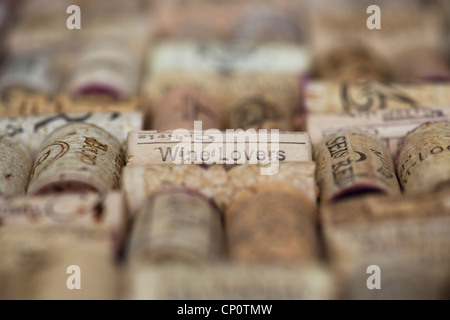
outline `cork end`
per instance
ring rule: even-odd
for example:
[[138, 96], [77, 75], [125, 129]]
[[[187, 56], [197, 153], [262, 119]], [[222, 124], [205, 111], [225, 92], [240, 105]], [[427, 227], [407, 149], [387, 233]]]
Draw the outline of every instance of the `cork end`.
[[39, 187], [35, 190], [29, 190], [27, 194], [36, 195], [46, 195], [62, 193], [85, 193], [92, 192], [101, 193], [101, 190], [87, 183], [79, 181], [74, 181], [68, 180], [70, 181], [64, 180], [66, 181], [58, 181], [47, 184], [41, 187]]

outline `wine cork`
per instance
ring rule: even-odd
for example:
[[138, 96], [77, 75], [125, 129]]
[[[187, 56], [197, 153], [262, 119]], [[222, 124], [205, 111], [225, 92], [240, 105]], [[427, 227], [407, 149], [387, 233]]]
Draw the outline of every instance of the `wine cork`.
[[389, 152], [383, 145], [381, 141], [367, 133], [359, 131], [341, 131], [333, 134], [322, 140], [315, 151], [315, 157], [317, 164], [316, 178], [320, 191], [320, 200], [322, 204], [329, 204], [343, 198], [369, 193], [381, 193], [391, 195], [395, 195], [400, 193], [400, 188], [395, 173], [394, 167]]
[[236, 262], [257, 262], [285, 264], [313, 261], [318, 258], [318, 241], [316, 232], [316, 216], [313, 208], [303, 194], [286, 185], [274, 183], [254, 185], [239, 194], [228, 209], [225, 215], [226, 233], [230, 259]]
[[241, 42], [257, 43], [264, 42], [281, 42], [294, 43], [304, 40], [299, 20], [297, 16], [293, 17], [280, 10], [272, 10], [265, 7], [257, 8], [243, 17], [240, 23], [235, 30], [232, 38], [234, 41]]
[[151, 61], [152, 73], [155, 75], [176, 71], [183, 74], [196, 72], [199, 74], [211, 74], [218, 73], [223, 75], [230, 74], [299, 74], [307, 70], [309, 62], [309, 56], [305, 48], [298, 45], [279, 42], [255, 45], [243, 43], [231, 44], [220, 44], [212, 42], [207, 43], [188, 41], [166, 41], [157, 46], [152, 52]]
[[194, 88], [181, 86], [174, 88], [167, 92], [162, 98], [155, 102], [152, 111], [152, 123], [151, 128], [155, 130], [174, 130], [179, 129], [194, 130], [194, 121], [201, 121], [203, 129], [216, 128], [221, 128], [221, 111], [217, 102], [201, 90]]
[[51, 115], [33, 116], [26, 116], [9, 118], [5, 118], [0, 124], [0, 132], [4, 132], [7, 136], [12, 137], [16, 140], [21, 142], [29, 151], [32, 156], [36, 158], [40, 145], [47, 135], [63, 125], [74, 122], [81, 122], [94, 124], [107, 131], [122, 143], [125, 143], [129, 131], [142, 128], [143, 120], [142, 112], [104, 112], [100, 113], [86, 112], [88, 113], [74, 114], [73, 113], [67, 114], [63, 113]]
[[221, 216], [208, 199], [200, 194], [190, 190], [179, 188], [180, 189], [169, 190], [153, 195], [136, 218], [133, 225], [129, 248], [129, 259], [134, 262], [146, 262], [161, 263], [174, 261], [196, 263], [202, 263], [217, 260], [223, 254], [222, 245], [222, 233]]
[[205, 43], [186, 42], [165, 42], [155, 48], [151, 57], [150, 68], [147, 72], [148, 76], [144, 80], [143, 88], [146, 95], [157, 101], [159, 96], [164, 94], [165, 88], [185, 84], [198, 87], [215, 99], [226, 113], [230, 115], [228, 127], [245, 129], [252, 128], [276, 128], [289, 131], [294, 127], [292, 118], [298, 108], [301, 94], [301, 84], [300, 77], [307, 69], [309, 65], [309, 56], [305, 48], [294, 44], [274, 43], [252, 45], [239, 43], [234, 45], [220, 45], [209, 42]]
[[[301, 89], [300, 73], [286, 71], [282, 73], [274, 72], [238, 73], [232, 72], [224, 74], [219, 71], [201, 73], [190, 70], [185, 72], [175, 71], [165, 71], [148, 78], [144, 79], [143, 89], [146, 96], [150, 97], [153, 104], [164, 96], [167, 87], [194, 86], [211, 96], [221, 107], [222, 112], [226, 114], [227, 128], [278, 128], [282, 130], [292, 130], [293, 115], [297, 112], [301, 99]], [[234, 113], [240, 113], [238, 118]]]
[[[345, 281], [346, 293], [343, 299], [357, 300], [446, 300], [450, 297], [448, 291], [450, 283], [448, 275], [448, 266], [432, 266], [427, 262], [419, 263], [415, 261], [400, 259], [391, 256], [387, 257], [380, 256], [359, 263], [352, 266], [345, 270]], [[370, 275], [367, 271], [368, 266], [376, 264], [380, 268], [381, 276], [381, 290], [369, 290], [367, 287], [367, 282]], [[373, 268], [370, 272], [374, 273]]]
[[376, 82], [344, 83], [328, 81], [314, 81], [307, 83], [305, 91], [305, 110], [306, 114], [351, 112], [368, 111], [372, 111], [380, 109], [409, 109], [426, 106], [446, 106], [450, 100], [450, 85], [443, 83], [413, 84], [389, 83]]
[[317, 199], [318, 191], [315, 179], [316, 164], [312, 161], [302, 162], [281, 163], [277, 173], [272, 175], [261, 175], [260, 169], [260, 165], [244, 165], [234, 166], [226, 172], [227, 178], [227, 183], [222, 188], [212, 189], [215, 192], [213, 197], [219, 208], [226, 210], [232, 203], [237, 196], [245, 189], [250, 189], [255, 185], [272, 183], [285, 185], [295, 189], [302, 194], [305, 200], [307, 199], [310, 205], [315, 208]]
[[75, 95], [92, 94], [105, 94], [114, 97], [120, 97], [135, 95], [137, 90], [138, 68], [137, 63], [132, 53], [127, 51], [121, 43], [111, 41], [107, 42], [100, 41], [85, 48], [80, 57], [68, 86], [68, 91]]
[[[0, 265], [0, 279], [3, 278], [4, 285], [0, 294], [4, 299], [115, 299], [120, 295], [121, 277], [116, 265], [118, 254], [126, 227], [121, 193], [113, 192], [103, 199], [97, 194], [77, 194], [57, 196], [27, 197], [16, 199], [11, 203], [1, 205], [8, 213], [2, 217], [0, 244], [3, 256]], [[70, 288], [77, 283], [75, 272], [79, 274], [81, 290], [71, 290]]]
[[235, 197], [245, 188], [250, 188], [253, 184], [274, 182], [285, 183], [302, 193], [312, 206], [316, 205], [318, 189], [315, 183], [315, 162], [304, 162], [284, 163], [280, 164], [279, 171], [274, 175], [260, 175], [260, 165], [244, 165], [236, 166], [227, 171], [221, 165], [214, 165], [204, 168], [199, 166], [179, 165], [172, 164], [163, 166], [154, 165], [140, 166], [127, 166], [123, 168], [122, 185], [130, 215], [134, 216], [144, 205], [147, 197], [166, 188], [175, 187], [189, 188], [212, 199], [221, 212], [225, 211], [231, 204]]
[[417, 128], [406, 135], [400, 149], [396, 163], [398, 177], [403, 190], [407, 194], [412, 193], [429, 192], [442, 187], [448, 186], [450, 182], [450, 122], [446, 121], [439, 121], [427, 123]]
[[226, 187], [228, 181], [226, 171], [222, 166], [214, 165], [204, 168], [200, 166], [190, 165], [179, 165], [169, 164], [164, 166], [158, 165], [136, 166], [126, 166], [123, 168], [122, 183], [122, 189], [124, 193], [130, 215], [135, 216], [144, 206], [148, 197], [165, 189], [178, 187], [192, 190], [211, 198], [226, 193]]
[[102, 193], [117, 187], [120, 181], [121, 168], [123, 164], [123, 155], [121, 146], [117, 139], [104, 130], [92, 124], [80, 123], [70, 123], [50, 133], [43, 142], [41, 151], [32, 170], [27, 194], [43, 194], [55, 192], [80, 191], [94, 191]]
[[0, 89], [4, 89], [12, 87], [18, 87], [29, 90], [41, 91], [49, 94], [57, 92], [58, 86], [58, 73], [49, 56], [42, 53], [34, 53], [32, 54], [20, 55], [11, 57], [4, 63], [4, 67], [1, 71], [0, 76]]
[[[53, 222], [56, 224], [66, 222], [79, 221], [81, 220], [88, 224], [96, 221], [97, 217], [94, 213], [100, 213], [99, 211], [102, 207], [102, 201], [101, 196], [97, 193], [84, 193], [82, 194], [70, 194], [54, 195], [14, 197], [14, 198], [0, 201], [0, 218], [2, 226], [13, 224], [32, 224], [45, 223], [49, 224]], [[82, 218], [87, 216], [87, 219]]]
[[4, 137], [0, 137], [0, 195], [6, 197], [21, 195], [25, 194], [32, 165], [32, 159], [29, 153], [22, 145], [12, 138]]
[[15, 87], [0, 91], [0, 117], [15, 117], [35, 115], [70, 113], [107, 112], [135, 112], [140, 110], [141, 101], [137, 98], [124, 98], [112, 99], [104, 96], [88, 97], [70, 97], [64, 94], [50, 95], [40, 92], [31, 92]]
[[325, 240], [331, 260], [335, 263], [346, 265], [355, 264], [359, 261], [371, 259], [376, 262], [376, 257], [393, 257], [406, 261], [411, 261], [417, 264], [424, 264], [440, 266], [447, 266], [450, 259], [448, 248], [450, 244], [449, 230], [450, 226], [450, 203], [448, 199], [448, 191], [443, 190], [438, 193], [387, 197], [383, 196], [372, 196], [361, 198], [348, 199], [321, 209]]
[[259, 129], [277, 129], [285, 131], [294, 131], [294, 124], [291, 120], [293, 114], [287, 110], [280, 109], [274, 104], [259, 96], [254, 96], [239, 102], [230, 112], [230, 128], [241, 128], [245, 130], [250, 128]]
[[375, 195], [350, 199], [346, 199], [341, 202], [337, 202], [331, 206], [325, 206], [321, 208], [321, 212], [322, 224], [327, 225], [340, 226], [344, 227], [349, 225], [361, 223], [375, 223], [379, 221], [386, 221], [408, 219], [434, 219], [448, 215], [450, 207], [450, 202], [446, 196], [446, 190], [433, 193], [426, 193], [419, 195], [411, 195], [393, 196], [386, 198], [385, 196]]
[[[338, 282], [333, 273], [328, 269], [319, 265], [297, 266], [251, 265], [231, 264], [233, 265], [215, 264], [206, 266], [177, 265], [148, 268], [135, 268], [130, 276], [130, 285], [125, 299], [151, 300], [156, 299], [181, 300], [200, 300], [204, 299], [219, 300], [246, 300], [259, 299], [263, 300], [306, 299], [335, 299], [339, 297]], [[257, 314], [249, 305], [246, 314]], [[224, 314], [230, 312], [227, 307], [223, 307]]]
[[315, 56], [314, 67], [317, 77], [323, 79], [344, 82], [367, 81], [384, 81], [392, 79], [394, 76], [388, 61], [368, 47], [361, 45], [354, 44], [347, 47], [342, 47], [342, 45], [336, 45], [336, 47], [330, 48], [328, 52]]
[[[383, 15], [379, 31], [365, 26], [378, 21], [361, 13], [367, 10], [369, 4], [345, 1], [330, 2], [326, 1], [318, 1], [311, 4], [309, 29], [310, 33], [312, 55], [317, 58], [316, 68], [319, 72], [316, 76], [325, 79], [333, 79], [341, 81], [354, 81], [362, 78], [385, 81], [391, 79], [403, 81], [415, 78], [419, 75], [417, 71], [422, 63], [423, 52], [430, 52], [430, 59], [423, 59], [424, 67], [431, 76], [434, 72], [438, 76], [444, 71], [435, 68], [437, 61], [442, 60], [443, 42], [442, 22], [435, 10], [424, 10], [423, 2], [417, 1], [406, 4], [395, 2], [385, 2], [382, 6]], [[374, 10], [367, 13], [373, 13], [371, 17], [377, 17]]]
[[332, 133], [341, 130], [354, 130], [354, 129], [366, 131], [377, 137], [389, 150], [392, 155], [396, 154], [404, 136], [410, 131], [424, 123], [431, 121], [450, 120], [450, 106], [438, 106], [434, 107], [405, 109], [362, 111], [352, 111], [351, 113], [331, 114], [312, 114], [307, 117], [306, 122], [306, 131], [311, 135], [311, 141], [313, 145], [320, 143], [320, 140]]
[[[209, 40], [228, 41], [238, 39], [256, 41], [269, 41], [273, 40], [286, 41], [295, 40], [290, 38], [297, 36], [297, 33], [292, 34], [291, 27], [283, 20], [298, 21], [304, 6], [297, 1], [290, 0], [281, 2], [272, 0], [258, 1], [250, 1], [234, 0], [223, 2], [215, 2], [200, 0], [187, 2], [177, 0], [168, 2], [155, 3], [151, 8], [150, 12], [155, 29], [155, 36], [159, 38]], [[210, 19], [219, 15], [222, 19]]]
[[128, 134], [127, 145], [127, 165], [166, 164], [170, 163], [183, 164], [242, 164], [249, 163], [254, 164], [275, 165], [279, 162], [300, 162], [312, 160], [310, 139], [308, 134], [303, 132], [280, 132], [276, 130], [265, 131], [247, 130], [228, 130], [224, 132], [209, 130], [202, 131], [196, 129], [192, 131], [170, 131], [166, 132], [146, 131], [132, 131]]

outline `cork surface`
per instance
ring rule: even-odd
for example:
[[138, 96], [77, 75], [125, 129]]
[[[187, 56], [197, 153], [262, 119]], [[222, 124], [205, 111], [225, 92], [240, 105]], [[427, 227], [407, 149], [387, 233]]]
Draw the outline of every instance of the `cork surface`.
[[[126, 227], [125, 214], [122, 195], [117, 192], [112, 192], [103, 197], [96, 193], [54, 195], [34, 197], [21, 197], [0, 203], [0, 248], [2, 255], [0, 262], [0, 282], [2, 286], [0, 297], [6, 299], [118, 299], [121, 287], [121, 274], [116, 264], [124, 238]], [[81, 282], [81, 290], [68, 290], [66, 284], [70, 275], [73, 271], [67, 272], [69, 266], [78, 266]]]
[[135, 268], [129, 274], [130, 284], [126, 298], [135, 299], [214, 299], [232, 300], [241, 299], [266, 299], [270, 300], [297, 299], [334, 299], [338, 297], [337, 280], [335, 276], [330, 270], [318, 265], [292, 266], [270, 266], [258, 264], [245, 265], [241, 264], [225, 265], [214, 264], [209, 266], [168, 266], [149, 268]]
[[129, 211], [132, 216], [143, 206], [147, 198], [153, 194], [168, 188], [178, 187], [190, 189], [198, 192], [209, 198], [214, 198], [218, 195], [226, 192], [228, 179], [225, 170], [222, 166], [216, 165], [205, 168], [195, 165], [175, 165], [170, 165], [128, 166], [124, 167], [122, 179], [122, 189], [124, 193]]
[[404, 138], [396, 163], [397, 172], [401, 186], [406, 194], [414, 193], [429, 192], [449, 185], [450, 177], [450, 122], [446, 121], [439, 121], [424, 124], [412, 131]]
[[61, 113], [49, 115], [24, 116], [3, 118], [0, 124], [0, 131], [22, 143], [29, 151], [33, 158], [37, 156], [42, 142], [46, 136], [58, 128], [66, 124], [76, 122], [81, 122], [94, 124], [106, 130], [122, 143], [126, 142], [128, 131], [141, 129], [143, 124], [143, 116], [141, 112], [133, 111], [135, 112], [104, 112], [98, 113], [94, 112], [76, 113]]
[[154, 130], [174, 130], [179, 129], [194, 130], [194, 121], [202, 121], [202, 126], [204, 130], [212, 128], [222, 129], [221, 116], [222, 111], [220, 105], [206, 93], [194, 87], [186, 86], [182, 86], [171, 89], [157, 101], [155, 101], [152, 107], [152, 123], [150, 128]]
[[410, 131], [424, 123], [431, 121], [450, 120], [450, 106], [432, 106], [434, 107], [403, 109], [382, 109], [370, 111], [353, 111], [349, 113], [331, 114], [311, 114], [307, 116], [306, 122], [306, 131], [310, 134], [312, 143], [315, 144], [319, 143], [321, 139], [334, 132], [341, 130], [352, 130], [354, 129], [363, 130], [374, 135], [383, 142], [392, 155], [396, 155], [404, 136]]
[[172, 262], [203, 263], [217, 260], [223, 253], [223, 235], [220, 214], [205, 197], [185, 189], [175, 189], [159, 193], [150, 198], [134, 220], [128, 249], [128, 260], [133, 263], [163, 263]]
[[138, 111], [141, 107], [142, 101], [138, 98], [125, 98], [113, 99], [106, 97], [71, 97], [66, 94], [61, 94], [51, 95], [40, 92], [28, 91], [18, 88], [13, 88], [3, 91], [0, 101], [0, 116], [5, 117], [13, 117], [35, 115], [70, 113], [108, 112], [131, 112]]
[[[151, 102], [158, 101], [165, 95], [166, 87], [195, 86], [212, 97], [221, 107], [224, 113], [229, 115], [224, 126], [228, 128], [251, 127], [259, 127], [258, 123], [263, 123], [267, 121], [276, 121], [280, 124], [285, 121], [280, 129], [287, 130], [293, 126], [293, 121], [292, 117], [299, 107], [301, 92], [299, 75], [287, 72], [283, 73], [266, 74], [262, 72], [255, 74], [233, 74], [225, 76], [219, 73], [210, 72], [200, 75], [193, 73], [185, 73], [173, 71], [168, 71], [144, 80], [143, 92], [147, 97], [151, 97]], [[251, 110], [257, 110], [256, 114], [250, 115]], [[242, 119], [236, 118], [236, 113], [240, 114]], [[230, 121], [234, 122], [232, 127]]]
[[32, 159], [29, 153], [19, 141], [6, 137], [0, 137], [0, 195], [5, 197], [16, 196], [25, 194], [32, 165]]
[[243, 165], [235, 166], [227, 171], [228, 184], [221, 189], [214, 197], [220, 208], [226, 208], [230, 206], [233, 201], [241, 191], [252, 187], [253, 185], [265, 183], [280, 183], [298, 190], [305, 198], [311, 207], [316, 207], [316, 202], [318, 193], [318, 189], [316, 184], [314, 175], [316, 167], [314, 162], [310, 161], [309, 162], [289, 163], [281, 163], [277, 173], [273, 175], [261, 175], [261, 167], [258, 165]]
[[[0, 296], [5, 299], [111, 299], [117, 297], [118, 291], [118, 273], [113, 261], [113, 253], [111, 249], [109, 234], [94, 227], [67, 224], [51, 225], [46, 224], [42, 225], [18, 225], [2, 227], [0, 241], [2, 256], [0, 263], [0, 278], [3, 277], [4, 284]], [[78, 265], [81, 270], [81, 290], [68, 290], [66, 284], [68, 278], [67, 269], [69, 265]]]
[[204, 164], [208, 165], [215, 164], [260, 164], [275, 168], [277, 163], [292, 162], [307, 162], [312, 160], [311, 144], [309, 134], [304, 132], [281, 132], [277, 130], [255, 130], [251, 129], [246, 131], [240, 130], [230, 131], [206, 130], [202, 131], [198, 130], [192, 131], [180, 130], [159, 132], [153, 131], [130, 131], [127, 140], [126, 166], [164, 164]]
[[[429, 272], [434, 267], [447, 269], [450, 256], [447, 249], [450, 244], [450, 239], [448, 231], [450, 226], [450, 201], [446, 189], [436, 193], [387, 197], [383, 196], [370, 196], [346, 200], [332, 205], [321, 208], [321, 217], [326, 245], [331, 261], [344, 267], [354, 267], [369, 262], [366, 266], [383, 262], [397, 261], [405, 266], [404, 271], [406, 275], [409, 267], [425, 267]], [[389, 271], [389, 265], [385, 269]]]
[[235, 166], [227, 170], [222, 165], [213, 165], [205, 168], [194, 165], [175, 165], [171, 164], [165, 165], [127, 166], [123, 168], [122, 187], [128, 208], [132, 217], [142, 207], [147, 197], [166, 188], [180, 187], [194, 190], [212, 199], [221, 212], [228, 208], [236, 196], [243, 190], [251, 187], [255, 184], [269, 182], [278, 182], [291, 186], [303, 194], [311, 207], [315, 207], [318, 191], [315, 181], [314, 173], [316, 167], [313, 161], [308, 162], [280, 163], [278, 172], [273, 175], [261, 175], [261, 167], [257, 165], [243, 165]]
[[379, 193], [391, 195], [395, 195], [400, 194], [400, 188], [395, 173], [394, 166], [388, 151], [381, 141], [369, 134], [361, 131], [341, 131], [324, 138], [314, 151], [315, 158], [317, 165], [316, 177], [318, 185], [320, 189], [320, 198], [321, 204], [329, 204], [346, 197], [355, 196], [367, 193]]
[[445, 83], [410, 84], [375, 82], [350, 82], [350, 83], [322, 80], [308, 83], [305, 90], [305, 112], [312, 114], [321, 113], [336, 113], [358, 111], [371, 111], [381, 109], [410, 109], [415, 107], [432, 106], [440, 106], [447, 105], [450, 100], [450, 85]]
[[130, 50], [122, 43], [109, 40], [100, 40], [86, 47], [80, 55], [73, 73], [66, 90], [76, 95], [96, 93], [106, 94], [115, 97], [131, 96], [137, 93], [138, 68], [136, 58]]
[[121, 146], [115, 138], [104, 130], [92, 124], [78, 123], [72, 123], [59, 128], [46, 137], [42, 144], [42, 148], [32, 170], [27, 194], [41, 194], [68, 191], [96, 191], [102, 193], [115, 188], [119, 185], [120, 181], [121, 168], [123, 164], [123, 154]]
[[231, 261], [252, 263], [291, 264], [312, 261], [318, 258], [318, 243], [316, 231], [316, 216], [304, 195], [293, 188], [281, 184], [271, 183], [253, 185], [239, 194], [225, 213], [225, 222], [228, 248]]

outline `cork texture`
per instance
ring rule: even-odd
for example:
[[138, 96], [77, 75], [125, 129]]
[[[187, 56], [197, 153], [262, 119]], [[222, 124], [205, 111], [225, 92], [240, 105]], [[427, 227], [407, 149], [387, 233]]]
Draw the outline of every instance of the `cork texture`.
[[6, 197], [24, 195], [26, 191], [31, 170], [32, 164], [32, 159], [29, 153], [20, 142], [8, 137], [0, 137], [0, 195]]
[[398, 177], [405, 194], [413, 193], [430, 192], [436, 189], [450, 185], [450, 122], [446, 121], [439, 121], [424, 124], [407, 134], [402, 143], [396, 163]]
[[12, 117], [36, 115], [68, 113], [108, 112], [134, 112], [140, 110], [143, 102], [138, 98], [124, 98], [112, 99], [105, 96], [101, 97], [98, 96], [94, 97], [71, 97], [66, 94], [61, 94], [51, 95], [40, 92], [29, 91], [16, 88], [1, 91], [0, 106], [0, 117]]
[[389, 150], [392, 155], [396, 155], [403, 138], [408, 132], [425, 123], [431, 121], [450, 120], [450, 106], [423, 107], [425, 108], [375, 110], [371, 111], [353, 111], [349, 113], [331, 114], [312, 114], [307, 116], [306, 123], [306, 131], [310, 134], [312, 144], [320, 143], [321, 139], [334, 132], [341, 130], [351, 130], [356, 129], [365, 131], [372, 134], [382, 141]]
[[292, 264], [317, 260], [319, 252], [316, 230], [316, 215], [302, 193], [283, 184], [267, 183], [255, 185], [241, 192], [225, 213], [225, 220], [228, 248], [231, 261], [251, 263]]
[[309, 82], [306, 86], [305, 91], [305, 111], [307, 114], [326, 113], [336, 113], [358, 111], [371, 111], [381, 109], [411, 109], [416, 107], [431, 106], [440, 106], [447, 105], [450, 100], [450, 85], [445, 83], [410, 84], [375, 82], [350, 82], [322, 81]]
[[104, 130], [92, 124], [74, 123], [59, 128], [46, 137], [42, 144], [42, 148], [36, 161], [32, 171], [28, 188], [28, 194], [40, 194], [66, 191], [96, 191], [102, 193], [115, 188], [119, 185], [122, 165], [124, 160], [122, 148], [119, 142], [114, 137]]
[[134, 221], [129, 246], [128, 259], [133, 263], [159, 263], [176, 262], [203, 263], [217, 260], [223, 254], [222, 245], [223, 247], [221, 217], [218, 212], [205, 197], [188, 190], [178, 189], [157, 194], [151, 197]]
[[156, 130], [174, 130], [179, 129], [194, 130], [194, 121], [202, 121], [202, 126], [205, 130], [211, 128], [222, 129], [221, 108], [213, 98], [209, 97], [207, 93], [195, 88], [187, 86], [182, 86], [171, 89], [159, 100], [154, 102], [152, 109], [152, 120], [151, 129]]
[[198, 192], [209, 198], [212, 198], [226, 191], [228, 181], [225, 169], [222, 166], [216, 165], [211, 166], [206, 169], [196, 165], [151, 165], [147, 166], [127, 166], [123, 168], [122, 185], [122, 189], [124, 193], [129, 211], [132, 216], [136, 214], [142, 207], [145, 203], [146, 199], [153, 194], [168, 188], [172, 188], [177, 187], [190, 189]]
[[0, 122], [0, 132], [21, 142], [29, 151], [34, 159], [40, 150], [40, 145], [46, 136], [58, 128], [66, 124], [76, 122], [81, 122], [94, 124], [106, 130], [122, 143], [126, 142], [128, 131], [141, 129], [143, 124], [143, 116], [141, 112], [105, 112], [97, 113], [93, 112], [79, 113], [61, 113], [49, 115], [9, 117]]
[[314, 152], [317, 168], [316, 175], [317, 183], [320, 189], [320, 200], [322, 204], [329, 204], [346, 197], [360, 195], [366, 193], [381, 193], [389, 195], [393, 195], [400, 194], [400, 188], [395, 173], [394, 166], [388, 151], [381, 141], [369, 134], [361, 131], [341, 131], [333, 134], [323, 139]]
[[285, 266], [247, 265], [238, 264], [228, 265], [220, 265], [214, 264], [210, 266], [169, 266], [150, 268], [139, 268], [133, 269], [129, 276], [131, 285], [125, 298], [134, 299], [168, 299], [172, 300], [201, 299], [223, 300], [252, 299], [284, 300], [291, 299], [335, 299], [339, 293], [336, 286], [338, 282], [332, 271], [319, 265], [295, 266], [289, 267]]

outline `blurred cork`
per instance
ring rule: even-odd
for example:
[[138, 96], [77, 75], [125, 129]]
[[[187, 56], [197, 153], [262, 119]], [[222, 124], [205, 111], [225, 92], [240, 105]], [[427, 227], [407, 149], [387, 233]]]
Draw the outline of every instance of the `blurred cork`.
[[141, 101], [137, 98], [122, 98], [114, 99], [105, 96], [71, 97], [65, 94], [49, 95], [39, 91], [32, 92], [17, 88], [11, 88], [0, 91], [0, 117], [19, 117], [24, 116], [69, 113], [110, 112], [135, 112], [140, 110], [141, 106]]
[[102, 94], [113, 97], [125, 97], [137, 94], [137, 83], [139, 75], [138, 70], [138, 63], [135, 56], [125, 48], [125, 43], [109, 39], [92, 43], [84, 48], [79, 57], [77, 62], [74, 67], [72, 76], [67, 86], [67, 91], [74, 95]]
[[6, 137], [0, 137], [0, 195], [6, 197], [24, 195], [26, 191], [31, 170], [32, 165], [33, 165], [31, 156], [24, 146], [13, 139]]
[[[133, 270], [129, 277], [129, 286], [125, 299], [167, 299], [174, 300], [197, 299], [218, 299], [222, 300], [255, 299], [281, 300], [286, 299], [336, 299], [339, 295], [338, 282], [331, 270], [320, 265], [292, 266], [280, 266], [257, 264], [246, 265], [240, 264], [212, 264], [214, 265], [188, 266], [175, 265], [149, 268], [140, 267]], [[251, 313], [249, 305], [247, 315]]]
[[59, 73], [56, 67], [53, 63], [50, 56], [42, 52], [33, 52], [35, 53], [21, 54], [8, 58], [0, 72], [0, 89], [4, 90], [10, 88], [21, 88], [25, 90], [38, 91], [50, 94], [56, 93], [58, 89]]
[[[340, 268], [348, 281], [348, 295], [353, 299], [363, 299], [368, 296], [372, 299], [393, 298], [444, 298], [445, 289], [448, 289], [448, 265], [450, 258], [448, 247], [450, 243], [449, 231], [450, 225], [450, 203], [447, 189], [434, 193], [397, 196], [387, 196], [372, 195], [367, 197], [347, 199], [321, 208], [321, 214], [325, 243], [330, 262]], [[367, 277], [366, 268], [371, 265], [380, 266], [383, 280], [382, 289], [368, 295], [365, 281], [358, 284], [362, 277], [362, 272]]]
[[388, 151], [381, 141], [369, 134], [361, 131], [343, 131], [332, 134], [323, 139], [314, 152], [317, 165], [316, 177], [318, 185], [320, 189], [320, 200], [322, 204], [329, 204], [346, 197], [355, 196], [370, 193], [381, 193], [391, 195], [396, 195], [400, 193], [400, 188], [395, 173], [394, 166]]
[[293, 115], [298, 111], [301, 93], [301, 75], [307, 70], [309, 63], [309, 55], [303, 47], [285, 43], [271, 43], [255, 45], [234, 44], [222, 45], [216, 43], [176, 42], [170, 41], [161, 44], [154, 49], [150, 58], [149, 68], [143, 81], [143, 93], [154, 101], [158, 101], [168, 88], [184, 85], [188, 85], [196, 87], [207, 93], [216, 100], [223, 111], [227, 114], [228, 128], [277, 128], [288, 131], [294, 127]]
[[440, 188], [448, 187], [450, 184], [450, 122], [446, 121], [438, 121], [424, 124], [410, 132], [406, 135], [400, 148], [396, 163], [399, 180], [403, 190], [406, 194], [430, 192]]
[[[300, 28], [301, 19], [304, 7], [303, 3], [291, 0], [283, 1], [251, 1], [233, 0], [225, 2], [213, 2], [201, 0], [186, 2], [177, 0], [173, 1], [153, 3], [150, 14], [155, 25], [155, 34], [157, 38], [209, 40], [240, 40], [254, 43], [259, 42], [281, 41], [288, 42], [298, 42], [303, 40]], [[221, 15], [221, 19], [210, 18]]]
[[313, 67], [314, 75], [318, 78], [340, 81], [356, 81], [360, 80], [385, 81], [399, 81], [443, 79], [449, 79], [449, 70], [445, 60], [445, 44], [446, 34], [442, 27], [441, 9], [438, 11], [431, 8], [430, 2], [418, 1], [411, 1], [407, 4], [396, 1], [382, 3], [382, 18], [381, 29], [376, 31], [366, 28], [367, 15], [360, 13], [366, 11], [369, 4], [356, 1], [337, 0], [332, 2], [326, 0], [310, 3], [309, 12], [310, 49], [315, 60]]
[[215, 128], [222, 129], [221, 109], [217, 102], [201, 90], [187, 86], [182, 86], [171, 89], [163, 96], [159, 100], [155, 102], [152, 108], [152, 123], [150, 128], [156, 130], [174, 130], [179, 129], [194, 130], [194, 121], [202, 121], [202, 125], [204, 129]]
[[[2, 222], [0, 245], [4, 257], [0, 262], [0, 282], [3, 282], [0, 296], [5, 299], [117, 299], [121, 293], [122, 279], [117, 265], [118, 249], [125, 233], [125, 214], [119, 193], [111, 193], [101, 200], [97, 194], [50, 196], [16, 199], [13, 204], [3, 204], [8, 211], [14, 210], [1, 218]], [[72, 271], [68, 272], [69, 265], [79, 267], [81, 290], [70, 290], [67, 284]], [[17, 211], [29, 211], [26, 204], [33, 207], [33, 215]]]
[[192, 190], [181, 188], [174, 188], [157, 193], [151, 196], [141, 211], [134, 219], [128, 253], [128, 258], [134, 263], [163, 263], [174, 262], [203, 263], [218, 260], [223, 254], [223, 234], [220, 214], [206, 197]]
[[28, 188], [28, 194], [42, 194], [58, 192], [96, 191], [102, 193], [115, 188], [119, 185], [121, 170], [123, 163], [123, 150], [118, 140], [106, 131], [92, 124], [80, 123], [71, 123], [56, 130], [46, 137], [42, 144], [42, 148], [33, 168]]
[[235, 199], [226, 212], [225, 217], [227, 240], [230, 259], [235, 262], [244, 262], [248, 263], [255, 262], [280, 264], [301, 263], [318, 259], [319, 249], [316, 231], [316, 216], [314, 208], [305, 196], [297, 190], [284, 184], [276, 183], [267, 183], [265, 184], [256, 184], [240, 193]]
[[312, 114], [307, 117], [306, 121], [306, 131], [310, 134], [311, 138], [312, 144], [319, 144], [321, 139], [336, 131], [343, 130], [352, 130], [356, 129], [368, 132], [380, 139], [393, 155], [397, 154], [398, 149], [405, 135], [410, 131], [424, 123], [431, 121], [450, 120], [450, 106], [435, 106], [431, 107], [406, 109], [396, 109], [365, 111], [353, 111], [349, 113], [331, 114]]
[[445, 83], [409, 84], [377, 82], [354, 82], [348, 83], [328, 81], [314, 81], [306, 84], [305, 93], [305, 111], [306, 115], [313, 114], [371, 111], [382, 109], [412, 109], [417, 107], [430, 106], [446, 106], [450, 100], [450, 85]]

